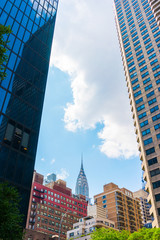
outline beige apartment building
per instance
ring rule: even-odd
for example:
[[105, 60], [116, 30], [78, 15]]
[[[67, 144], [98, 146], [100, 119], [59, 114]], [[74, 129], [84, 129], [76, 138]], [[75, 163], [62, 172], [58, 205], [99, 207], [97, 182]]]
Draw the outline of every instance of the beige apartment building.
[[[135, 132], [137, 136], [138, 147], [140, 154], [140, 158], [142, 162], [142, 168], [144, 171], [144, 178], [146, 182], [146, 189], [149, 193], [148, 197], [148, 201], [151, 205], [150, 213], [154, 219], [152, 225], [154, 227], [160, 227], [160, 150], [160, 30], [149, 3], [148, 0], [114, 0], [115, 10], [115, 17], [123, 63], [131, 108], [133, 115], [132, 115], [134, 122]], [[150, 2], [155, 3], [154, 7], [160, 1], [151, 1]]]
[[133, 193], [127, 189], [123, 188], [119, 188], [117, 184], [111, 183], [110, 183], [103, 186], [104, 189], [102, 193], [95, 195], [94, 198], [95, 204], [103, 208], [107, 218], [115, 222], [115, 228], [121, 230], [123, 229], [128, 230], [131, 232], [137, 231], [138, 229], [142, 228], [142, 216], [140, 206], [140, 200], [136, 198], [133, 197]]
[[160, 26], [160, 0], [148, 0], [150, 4], [152, 10], [154, 14], [156, 20], [159, 26]]
[[143, 224], [144, 226], [149, 223], [152, 223], [152, 219], [149, 210], [150, 212], [150, 205], [147, 200], [148, 196], [148, 193], [142, 189], [139, 190], [133, 193], [133, 195], [135, 198], [139, 198], [140, 199], [140, 203], [142, 214]]

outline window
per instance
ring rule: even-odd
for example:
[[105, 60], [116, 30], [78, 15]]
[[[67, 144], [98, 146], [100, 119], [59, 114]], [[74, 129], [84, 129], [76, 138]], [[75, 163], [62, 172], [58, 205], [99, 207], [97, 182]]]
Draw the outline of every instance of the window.
[[157, 157], [155, 157], [153, 158], [149, 160], [148, 159], [148, 164], [149, 166], [153, 165], [157, 163]]
[[156, 98], [154, 98], [149, 101], [148, 102], [149, 105], [151, 105], [156, 102], [157, 102]]
[[153, 121], [155, 121], [159, 119], [160, 119], [160, 114], [158, 114], [153, 117], [152, 118]]
[[151, 171], [150, 172], [151, 177], [153, 177], [159, 174], [160, 174], [160, 169], [158, 168], [156, 169], [155, 169]]
[[147, 53], [148, 55], [154, 51], [154, 48], [151, 48], [151, 49], [147, 51]]
[[146, 63], [144, 59], [143, 61], [139, 63], [139, 67]]
[[159, 109], [158, 105], [150, 109], [151, 114], [152, 113], [158, 110]]
[[159, 129], [160, 127], [160, 123], [154, 126], [155, 130]]
[[149, 85], [145, 87], [145, 91], [147, 91], [152, 88], [152, 84], [149, 84]]
[[142, 72], [147, 69], [147, 66], [145, 66], [141, 68], [140, 71], [141, 72]]
[[134, 97], [136, 97], [140, 95], [141, 95], [141, 90], [137, 92], [134, 94]]
[[146, 72], [140, 76], [142, 76], [142, 78], [143, 78], [149, 75], [148, 71]]
[[140, 106], [137, 108], [137, 111], [140, 111], [145, 108], [144, 104]]
[[138, 78], [137, 78], [131, 82], [133, 86], [137, 81], [138, 83]]
[[156, 136], [158, 141], [160, 138], [160, 134], [157, 134]]
[[148, 78], [144, 80], [143, 83], [144, 85], [148, 83], [149, 81], [150, 83], [150, 78]]
[[136, 59], [139, 61], [144, 58], [144, 55], [142, 55]]
[[159, 61], [156, 59], [151, 62], [150, 63], [151, 66]]
[[144, 118], [146, 116], [146, 112], [143, 113], [138, 116], [139, 120], [140, 119]]
[[[156, 202], [160, 201], [160, 194], [156, 194], [155, 196]], [[159, 213], [159, 215], [160, 215], [160, 214]]]
[[159, 63], [158, 65], [152, 68], [153, 71], [155, 71], [160, 68], [160, 67]]
[[147, 97], [148, 98], [154, 95], [154, 90], [152, 91], [146, 95]]
[[145, 146], [153, 142], [152, 138], [153, 137], [149, 138], [145, 140], [144, 139], [144, 144]]
[[150, 60], [155, 57], [156, 57], [156, 53], [153, 54], [148, 57], [149, 59]]
[[140, 123], [141, 128], [147, 125], [148, 125], [148, 120], [143, 121], [145, 122]]
[[155, 148], [153, 147], [147, 150], [146, 151], [146, 155], [149, 155], [155, 152]]
[[149, 128], [147, 129], [142, 132], [142, 136], [144, 136], [150, 133], [150, 129]]
[[160, 181], [157, 181], [152, 183], [153, 185], [153, 189], [159, 188], [160, 186]]
[[138, 83], [137, 85], [133, 87], [133, 91], [137, 90], [140, 86]]
[[137, 104], [138, 104], [143, 101], [143, 98], [142, 97], [135, 101], [136, 103]]

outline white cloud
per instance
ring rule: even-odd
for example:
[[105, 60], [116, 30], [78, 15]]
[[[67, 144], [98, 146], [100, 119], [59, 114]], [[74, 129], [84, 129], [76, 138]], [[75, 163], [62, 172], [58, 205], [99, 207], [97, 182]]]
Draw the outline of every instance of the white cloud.
[[91, 0], [83, 0], [79, 1], [75, 0], [65, 1], [67, 0], [60, 0], [59, 5], [56, 26], [55, 36], [50, 64], [55, 66], [66, 72], [70, 75], [71, 87], [73, 95], [73, 102], [66, 103], [64, 119], [65, 125], [68, 130], [74, 132], [78, 129], [88, 129], [95, 128], [97, 123], [99, 122], [104, 124], [104, 128], [98, 133], [98, 137], [103, 141], [99, 149], [109, 157], [123, 157], [128, 158], [137, 155], [136, 139], [134, 135], [133, 124], [131, 118], [128, 96], [125, 84], [125, 78], [123, 72], [117, 35], [115, 25], [113, 11], [112, 2], [107, 0], [98, 3]]
[[54, 164], [56, 160], [54, 159], [52, 159], [51, 162], [51, 164]]
[[62, 168], [61, 169], [60, 173], [57, 174], [57, 179], [60, 179], [65, 180], [68, 176], [69, 178], [69, 174], [66, 169]]
[[45, 158], [41, 158], [41, 161], [45, 161]]

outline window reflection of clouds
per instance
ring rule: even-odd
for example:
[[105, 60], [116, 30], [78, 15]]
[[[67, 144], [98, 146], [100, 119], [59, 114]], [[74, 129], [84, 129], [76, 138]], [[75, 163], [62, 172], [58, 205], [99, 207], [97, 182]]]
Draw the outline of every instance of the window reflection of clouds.
[[58, 0], [49, 0], [48, 2], [43, 0], [40, 0], [39, 3], [37, 1], [31, 0], [30, 0], [33, 5], [33, 9], [36, 11], [37, 11], [36, 17], [39, 18], [41, 15], [44, 19], [49, 20], [47, 19], [51, 16], [50, 15], [54, 16], [56, 12], [58, 5]]

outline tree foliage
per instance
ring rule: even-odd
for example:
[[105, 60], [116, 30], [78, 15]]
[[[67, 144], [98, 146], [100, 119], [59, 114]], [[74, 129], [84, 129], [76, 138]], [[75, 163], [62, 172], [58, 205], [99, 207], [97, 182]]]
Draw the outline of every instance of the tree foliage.
[[22, 223], [23, 217], [20, 213], [19, 208], [20, 197], [18, 191], [13, 187], [8, 185], [8, 183], [0, 183], [0, 240], [22, 240], [23, 236], [23, 229], [21, 225]]
[[3, 64], [7, 61], [8, 57], [6, 53], [7, 51], [6, 46], [7, 48], [7, 44], [8, 42], [6, 40], [6, 34], [7, 36], [10, 32], [11, 34], [11, 30], [9, 26], [8, 27], [1, 24], [0, 25], [0, 81], [2, 81], [6, 76], [5, 71], [4, 73], [4, 68]]
[[110, 229], [100, 228], [93, 232], [92, 236], [91, 234], [91, 239], [96, 240], [127, 240], [129, 236], [129, 232], [127, 231], [122, 231], [120, 232], [113, 229]]
[[160, 228], [155, 228], [151, 229], [143, 228], [138, 231], [133, 233], [129, 233], [128, 231], [122, 230], [124, 231], [119, 231], [112, 229], [98, 228], [100, 229], [97, 229], [92, 233], [91, 238], [93, 240], [160, 240]]

